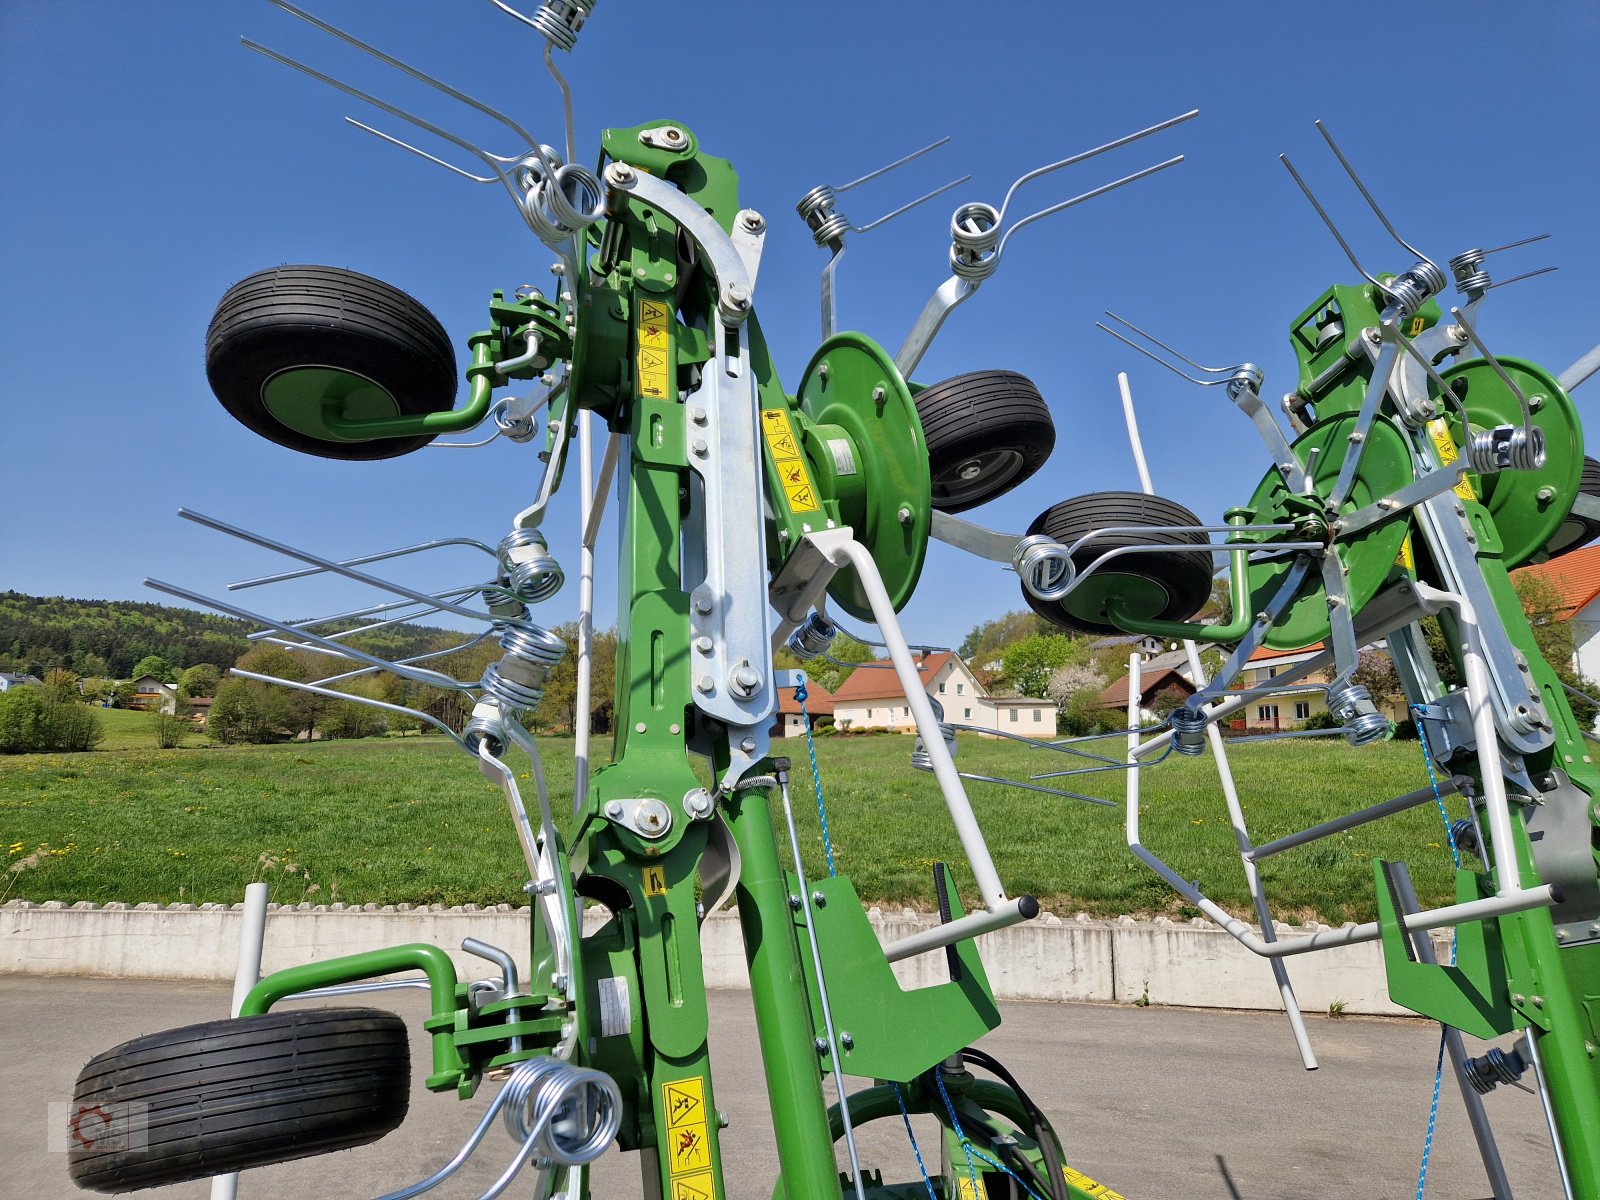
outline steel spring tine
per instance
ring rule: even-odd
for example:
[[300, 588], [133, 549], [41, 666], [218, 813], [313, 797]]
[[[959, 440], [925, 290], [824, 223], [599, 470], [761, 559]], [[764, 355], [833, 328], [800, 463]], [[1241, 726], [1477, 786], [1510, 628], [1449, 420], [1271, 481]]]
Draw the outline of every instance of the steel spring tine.
[[1026, 782], [972, 773], [957, 771], [958, 776], [965, 780], [994, 784], [1075, 799], [1101, 806], [1116, 807], [1116, 802], [1077, 793]]
[[[438, 604], [440, 610], [479, 621], [487, 619], [483, 612], [457, 604], [443, 601], [433, 595], [421, 592], [321, 557], [183, 507], [178, 515], [183, 518], [246, 541], [369, 585], [379, 590], [405, 597], [423, 605]], [[284, 628], [278, 622], [262, 621], [275, 628]]]
[[1491, 282], [1485, 290], [1491, 290], [1511, 285], [1529, 279], [1558, 271], [1559, 266], [1549, 266], [1520, 274], [1504, 280]]
[[521, 211], [521, 199], [514, 182], [501, 166], [517, 161], [496, 156], [432, 123], [285, 55], [246, 38], [241, 40], [242, 45], [283, 65], [287, 66], [435, 135], [467, 151], [491, 169]]
[[388, 143], [441, 167], [474, 183], [491, 185], [499, 181], [495, 176], [478, 176], [389, 134], [347, 115], [344, 119], [348, 123]]
[[[489, 629], [459, 644], [443, 649], [428, 652], [407, 658], [393, 660], [398, 665], [407, 666], [467, 650], [493, 636], [493, 630]], [[324, 685], [374, 673], [382, 668], [368, 666], [362, 669], [320, 679], [313, 682]]]
[[1390, 236], [1403, 248], [1420, 260], [1426, 263], [1442, 275], [1437, 263], [1407, 242], [1393, 226], [1350, 163], [1345, 157], [1320, 118], [1313, 123], [1337, 159]]
[[[296, 630], [313, 628], [320, 625], [368, 616], [403, 608], [413, 610], [394, 619], [399, 623], [406, 623], [441, 611], [435, 606], [420, 606], [409, 600], [402, 600], [328, 616], [289, 623], [289, 627]], [[489, 585], [440, 593], [440, 596], [459, 600], [480, 592]], [[245, 636], [250, 640], [260, 640], [268, 636], [271, 631], [257, 631]], [[331, 636], [336, 637], [344, 636], [351, 631], [337, 631]], [[380, 628], [391, 622], [376, 623], [368, 628]]]
[[1110, 764], [1067, 769], [1058, 771], [1037, 773], [1030, 775], [1030, 779], [1046, 779], [1061, 778], [1078, 775], [1128, 770], [1133, 765], [1124, 761]]
[[[1096, 328], [1102, 330], [1131, 348], [1189, 382], [1202, 386], [1219, 386], [1228, 384], [1228, 379], [1205, 380], [1194, 378], [1152, 352], [1115, 330], [1100, 322], [1096, 322]], [[1213, 368], [1199, 368], [1209, 371]]]
[[543, 54], [543, 60], [548, 72], [557, 84], [562, 95], [563, 103], [566, 157], [568, 162], [574, 162], [577, 157], [572, 93], [568, 82], [553, 61], [553, 43], [547, 41]]
[[1209, 367], [1195, 361], [1132, 322], [1109, 310], [1103, 310], [1107, 316], [1137, 333], [1190, 366], [1207, 374], [1232, 374], [1237, 368], [1233, 366], [1223, 367]]
[[362, 696], [345, 693], [311, 684], [258, 673], [236, 668], [230, 668], [230, 674], [240, 678], [283, 686], [338, 700], [346, 700], [383, 710], [411, 716], [433, 725], [463, 749], [467, 749], [466, 744], [447, 724], [423, 711]]
[[[468, 538], [441, 538], [414, 545], [337, 561], [340, 567], [358, 566], [444, 547], [458, 545], [479, 549], [492, 558], [496, 557], [496, 550], [480, 540]], [[228, 583], [226, 587], [231, 591], [307, 577], [321, 573], [331, 568], [316, 566]]]
[[268, 2], [330, 35], [378, 59], [388, 65], [472, 108], [503, 125], [525, 141], [537, 147], [538, 141], [509, 116], [357, 38], [284, 0], [268, 0]]
[[1388, 295], [1388, 290], [1374, 276], [1367, 272], [1356, 257], [1352, 249], [1303, 179], [1286, 156], [1280, 154], [1279, 158], [1314, 209], [1342, 249], [1354, 268], [1375, 287], [1379, 289], [1379, 295]]
[[1184, 156], [1178, 155], [1038, 211], [1015, 222], [1001, 238], [995, 252], [996, 258], [1002, 257], [1011, 237], [1030, 224], [1179, 164], [1184, 161]]
[[947, 183], [863, 226], [851, 226], [852, 231], [859, 234], [865, 234], [908, 212], [926, 202], [938, 197], [971, 180], [971, 175], [966, 175]]
[[842, 193], [881, 177], [949, 143], [951, 138], [947, 135], [882, 167], [876, 169], [850, 182], [831, 188], [836, 193]]
[[1523, 427], [1525, 431], [1532, 431], [1532, 411], [1526, 396], [1511, 378], [1502, 365], [1480, 338], [1460, 307], [1452, 307], [1450, 311], [1452, 316], [1460, 326], [1479, 353], [1491, 366], [1500, 379], [1517, 399], [1523, 416]]
[[291, 636], [299, 635], [314, 645], [320, 646], [340, 656], [368, 663], [421, 683], [457, 691], [465, 691], [464, 686], [450, 677], [437, 672], [407, 667], [398, 667], [389, 661], [351, 647], [344, 646], [315, 634], [293, 628], [269, 618], [160, 580], [146, 579], [145, 585], [155, 590], [200, 604], [259, 625], [270, 627]]
[[1104, 153], [1183, 123], [1199, 115], [1199, 109], [1192, 110], [1091, 149], [1030, 171], [1017, 179], [1009, 188], [1000, 207], [1000, 216], [1002, 221], [1016, 192], [1026, 183], [1065, 167], [1085, 161]]
[[1031, 747], [1084, 757], [1119, 766], [1126, 765], [1120, 760], [1112, 759], [1052, 742], [1038, 740], [996, 729], [992, 729], [953, 722], [940, 722], [953, 730], [977, 733], [982, 735], [995, 736], [1025, 744]]

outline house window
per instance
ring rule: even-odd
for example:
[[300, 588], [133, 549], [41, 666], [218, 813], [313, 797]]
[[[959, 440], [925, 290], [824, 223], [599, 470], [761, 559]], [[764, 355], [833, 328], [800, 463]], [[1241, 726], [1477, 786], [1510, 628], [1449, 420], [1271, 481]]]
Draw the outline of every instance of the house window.
[[1311, 714], [1309, 701], [1301, 701], [1294, 704], [1294, 718], [1297, 720], [1305, 720], [1309, 718]]
[[910, 716], [910, 711], [908, 706], [902, 708], [902, 714], [905, 718]]
[[873, 718], [873, 710], [869, 707], [866, 713], [866, 720], [870, 722]]
[[956, 686], [956, 694], [960, 695], [964, 694], [964, 685], [965, 684], [958, 682]]
[[1038, 708], [1032, 709], [1032, 717], [1035, 724], [1042, 722], [1042, 710]]
[[937, 692], [942, 695], [946, 693], [946, 683], [942, 681], [938, 683]]
[[1269, 667], [1267, 671], [1267, 678], [1270, 679], [1275, 677], [1278, 673], [1280, 668], [1276, 667]]
[[964, 720], [970, 721], [972, 717], [972, 710], [970, 707], [964, 709]]
[[1013, 724], [1019, 721], [1019, 710], [1013, 706], [1009, 711], [1010, 715], [1010, 719]]
[[1257, 706], [1257, 719], [1261, 722], [1276, 722], [1278, 717], [1278, 706], [1274, 704], [1263, 704]]

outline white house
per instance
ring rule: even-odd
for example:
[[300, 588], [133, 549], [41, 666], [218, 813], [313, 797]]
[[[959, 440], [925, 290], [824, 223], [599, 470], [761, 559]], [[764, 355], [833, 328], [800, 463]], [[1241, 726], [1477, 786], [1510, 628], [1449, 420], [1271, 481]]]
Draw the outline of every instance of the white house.
[[[991, 697], [960, 656], [950, 651], [926, 655], [916, 663], [927, 694], [942, 708], [946, 722], [985, 730], [1047, 738], [1055, 736], [1058, 706], [1052, 701], [1034, 697]], [[876, 728], [907, 733], [915, 731], [910, 709], [897, 675], [886, 660], [859, 665], [832, 695], [835, 726], [843, 730]]]
[[1561, 606], [1555, 614], [1555, 619], [1571, 622], [1575, 651], [1572, 664], [1580, 676], [1592, 680], [1600, 680], [1600, 622], [1600, 543], [1567, 553], [1549, 561], [1512, 572], [1513, 580], [1526, 575], [1541, 578], [1550, 583], [1560, 596]]
[[137, 704], [144, 709], [158, 708], [163, 712], [171, 714], [176, 712], [178, 704], [178, 696], [176, 688], [163, 682], [153, 675], [147, 674], [132, 681], [134, 685]]
[[43, 681], [31, 674], [24, 674], [0, 672], [0, 694], [17, 686], [30, 685], [41, 686]]

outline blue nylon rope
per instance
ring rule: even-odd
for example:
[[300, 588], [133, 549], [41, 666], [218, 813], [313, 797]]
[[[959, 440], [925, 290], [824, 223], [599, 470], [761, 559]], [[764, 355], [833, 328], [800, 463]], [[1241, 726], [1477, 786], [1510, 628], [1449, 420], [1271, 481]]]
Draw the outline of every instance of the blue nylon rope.
[[800, 707], [809, 756], [829, 876], [836, 876], [836, 872], [819, 769], [809, 715], [806, 707], [807, 689], [803, 683], [795, 688], [795, 698]]
[[927, 1172], [910, 1120], [900, 1083], [896, 1082], [894, 1088], [907, 1134], [925, 1187], [930, 1200], [939, 1200]]
[[938, 1090], [952, 1122], [952, 1126], [963, 1149], [967, 1164], [969, 1176], [974, 1186], [974, 1193], [978, 1191], [979, 1180], [972, 1158], [972, 1150], [947, 1092], [940, 1074], [936, 1068], [933, 1074]]
[[[1416, 1200], [1423, 1200], [1440, 1099], [1447, 1033], [1445, 1026], [1441, 1022], [1441, 1034], [1427, 1128], [1419, 1170]], [[1412, 705], [1413, 720], [1417, 729], [1430, 784], [1444, 828], [1453, 863], [1458, 871], [1461, 867], [1461, 856], [1435, 773], [1420, 706]], [[1453, 967], [1456, 961], [1456, 941], [1453, 934], [1449, 961]]]

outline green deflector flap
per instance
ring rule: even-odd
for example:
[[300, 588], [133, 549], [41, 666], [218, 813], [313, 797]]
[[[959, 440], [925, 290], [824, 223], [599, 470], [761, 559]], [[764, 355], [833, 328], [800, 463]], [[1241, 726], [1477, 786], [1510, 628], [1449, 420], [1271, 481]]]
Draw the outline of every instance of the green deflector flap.
[[[1399, 909], [1389, 876], [1390, 864], [1374, 859], [1374, 873], [1389, 994], [1394, 1002], [1485, 1041], [1514, 1030], [1497, 920], [1464, 922], [1456, 930], [1456, 966], [1435, 965], [1418, 961], [1408, 935], [1399, 925]], [[1482, 898], [1479, 877], [1468, 870], [1456, 871], [1457, 900], [1463, 903]]]
[[[820, 893], [824, 903], [811, 905], [835, 1029], [840, 1037], [840, 1059], [848, 1074], [905, 1083], [981, 1037], [1001, 1022], [978, 950], [970, 939], [956, 943], [960, 980], [907, 991], [899, 984], [848, 877], [837, 876], [809, 884], [811, 893]], [[797, 939], [804, 959], [804, 979], [812, 985], [809, 942], [803, 931]], [[815, 995], [810, 996], [816, 1030], [824, 1029]], [[945, 970], [945, 952], [934, 951], [941, 972]], [[802, 926], [807, 915], [803, 909], [794, 918]], [[790, 885], [800, 894], [791, 876]]]

